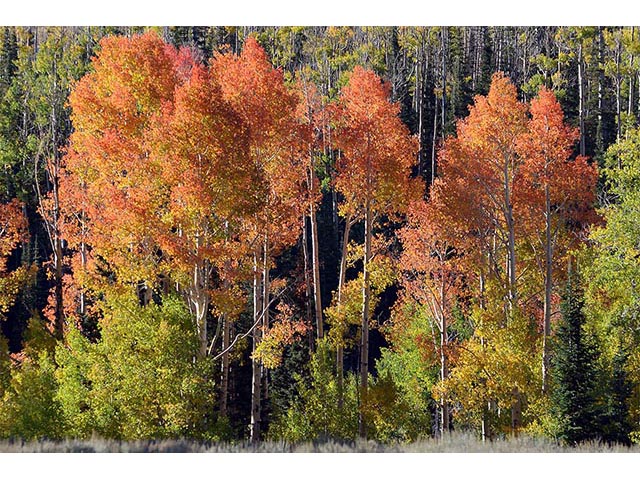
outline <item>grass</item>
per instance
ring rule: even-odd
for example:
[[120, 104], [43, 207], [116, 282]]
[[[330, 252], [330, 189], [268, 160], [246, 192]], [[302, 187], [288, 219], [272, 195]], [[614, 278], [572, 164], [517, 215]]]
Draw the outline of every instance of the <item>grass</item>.
[[235, 444], [198, 442], [189, 440], [152, 440], [120, 441], [100, 439], [82, 440], [71, 439], [60, 441], [43, 440], [37, 441], [9, 440], [0, 441], [0, 453], [48, 453], [55, 452], [78, 453], [267, 453], [516, 453], [640, 453], [640, 445], [631, 446], [602, 444], [597, 442], [589, 442], [573, 447], [562, 446], [550, 440], [523, 436], [515, 438], [501, 439], [483, 443], [475, 435], [467, 433], [454, 433], [439, 439], [427, 439], [408, 444], [382, 444], [372, 441], [359, 440], [354, 442], [344, 442], [328, 441], [293, 444], [285, 442], [263, 442], [256, 444], [245, 442]]

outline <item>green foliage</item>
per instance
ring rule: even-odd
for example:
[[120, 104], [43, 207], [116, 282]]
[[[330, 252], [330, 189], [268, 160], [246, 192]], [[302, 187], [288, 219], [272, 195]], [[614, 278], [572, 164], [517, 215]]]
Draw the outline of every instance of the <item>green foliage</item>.
[[[383, 440], [395, 439], [405, 441], [414, 440], [431, 432], [430, 406], [433, 401], [431, 390], [438, 380], [439, 374], [438, 362], [429, 333], [431, 328], [426, 308], [420, 309], [408, 305], [403, 308], [403, 316], [409, 319], [409, 324], [400, 332], [395, 328], [391, 335], [392, 348], [383, 348], [376, 364], [378, 379], [371, 388], [370, 396], [375, 398], [379, 390], [390, 389], [393, 393], [390, 397], [396, 411], [395, 416], [388, 413], [372, 422], [376, 428], [376, 438]], [[380, 424], [380, 420], [387, 422], [393, 420], [394, 427], [388, 424], [384, 430]]]
[[163, 297], [163, 305], [139, 306], [134, 298], [119, 297], [110, 299], [105, 308], [100, 341], [92, 345], [76, 331], [70, 331], [68, 345], [57, 349], [60, 367], [57, 374], [60, 384], [58, 396], [74, 436], [86, 437], [95, 432], [103, 437], [123, 439], [195, 437], [207, 436], [213, 401], [213, 383], [209, 379], [212, 372], [208, 361], [194, 362], [198, 349], [198, 339], [189, 312], [183, 302], [173, 297]]
[[453, 361], [449, 378], [437, 385], [434, 390], [436, 396], [443, 395], [459, 408], [456, 418], [461, 427], [479, 429], [484, 415], [489, 421], [493, 432], [512, 433], [512, 409], [517, 408], [522, 410], [522, 427], [526, 427], [533, 418], [528, 405], [534, 405], [539, 401], [540, 369], [540, 344], [536, 341], [532, 319], [517, 309], [505, 315], [501, 299], [500, 289], [495, 290], [489, 287], [485, 294], [486, 308], [475, 307], [471, 317], [475, 327], [473, 335], [457, 347], [458, 353]]
[[57, 386], [55, 375], [55, 365], [49, 352], [42, 350], [36, 359], [26, 358], [21, 365], [12, 369], [10, 383], [4, 394], [0, 408], [0, 438], [20, 438], [29, 440], [38, 439], [61, 439], [64, 435], [64, 422], [61, 408], [55, 397]]
[[633, 428], [629, 412], [629, 400], [633, 393], [633, 386], [631, 382], [627, 371], [628, 367], [628, 355], [620, 349], [614, 357], [609, 377], [607, 382], [603, 382], [607, 389], [604, 396], [606, 409], [603, 422], [602, 421], [603, 440], [613, 443], [626, 444], [630, 444], [630, 435]]
[[582, 291], [574, 278], [570, 278], [561, 304], [562, 320], [557, 330], [552, 361], [552, 376], [554, 381], [552, 393], [552, 409], [558, 421], [557, 437], [567, 443], [572, 445], [601, 436], [600, 429], [601, 416], [604, 412], [598, 402], [597, 390], [598, 374], [597, 368], [598, 350], [593, 338], [584, 330], [585, 318], [583, 311]]
[[269, 437], [293, 442], [314, 441], [320, 439], [327, 439], [348, 440], [356, 438], [358, 430], [358, 400], [357, 390], [358, 380], [356, 376], [350, 373], [345, 375], [344, 382], [344, 401], [342, 408], [338, 408], [339, 391], [333, 358], [334, 352], [329, 342], [325, 340], [318, 341], [317, 349], [310, 360], [310, 385], [305, 381], [303, 377], [298, 375], [296, 380], [299, 397], [286, 412], [274, 420], [269, 431]]
[[415, 378], [410, 379], [407, 371], [401, 370], [406, 359], [392, 354], [387, 349], [377, 364], [378, 376], [372, 380], [364, 405], [367, 424], [373, 427], [369, 437], [384, 443], [393, 441], [404, 442], [414, 441], [420, 438], [429, 436], [431, 429], [431, 418], [429, 406], [430, 396], [428, 390]]
[[[605, 157], [604, 173], [609, 192], [614, 201], [600, 211], [607, 224], [594, 230], [591, 235], [592, 247], [583, 251], [580, 259], [585, 288], [585, 308], [589, 328], [600, 339], [603, 361], [607, 375], [630, 383], [633, 393], [626, 402], [632, 423], [637, 425], [640, 418], [640, 401], [638, 395], [640, 387], [640, 376], [637, 369], [640, 364], [640, 246], [640, 231], [637, 220], [640, 215], [640, 129], [628, 132], [627, 138], [609, 148]], [[620, 426], [619, 432], [625, 432], [627, 428], [619, 410], [616, 414], [610, 409], [610, 414], [619, 420], [610, 420]], [[625, 366], [620, 368], [619, 352], [625, 352]], [[623, 407], [613, 407], [614, 411]], [[607, 383], [615, 380], [605, 379]]]
[[11, 372], [10, 370], [11, 362], [9, 354], [9, 350], [8, 343], [5, 337], [0, 333], [0, 398], [2, 398], [5, 392], [9, 385], [11, 377]]

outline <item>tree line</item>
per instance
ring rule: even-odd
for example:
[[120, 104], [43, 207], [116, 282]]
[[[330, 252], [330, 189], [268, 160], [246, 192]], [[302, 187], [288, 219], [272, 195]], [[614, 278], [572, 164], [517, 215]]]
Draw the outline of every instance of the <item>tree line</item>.
[[637, 440], [640, 386], [636, 373], [640, 351], [635, 326], [637, 261], [634, 219], [640, 73], [635, 27], [163, 27], [3, 27], [0, 55], [0, 327], [0, 435], [7, 437], [62, 437], [249, 439], [369, 438], [405, 441], [458, 429], [473, 429], [484, 438], [526, 433], [574, 443], [592, 438], [625, 443]]

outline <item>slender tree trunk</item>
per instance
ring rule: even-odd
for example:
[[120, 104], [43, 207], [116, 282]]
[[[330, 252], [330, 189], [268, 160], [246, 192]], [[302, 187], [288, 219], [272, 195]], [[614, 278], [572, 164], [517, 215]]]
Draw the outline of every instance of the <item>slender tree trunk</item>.
[[[616, 67], [616, 124], [617, 128], [616, 132], [617, 134], [616, 138], [619, 142], [621, 135], [622, 124], [621, 111], [621, 81], [622, 81], [620, 69], [621, 57], [621, 49], [620, 38], [618, 35], [616, 38], [616, 53], [615, 57]], [[619, 34], [623, 33], [620, 30]]]
[[[80, 297], [79, 301], [80, 305], [80, 315], [83, 320], [87, 312], [86, 297], [85, 290], [82, 286], [80, 289]], [[83, 272], [86, 272], [87, 262], [87, 252], [86, 245], [83, 240], [80, 245], [81, 264]]]
[[584, 95], [583, 62], [583, 47], [581, 42], [578, 47], [578, 79], [579, 101], [579, 113], [580, 155], [584, 156], [586, 151], [585, 144], [585, 116], [584, 112], [585, 106]]
[[[342, 255], [340, 259], [340, 274], [338, 280], [338, 309], [342, 304], [342, 294], [346, 280], [347, 270], [347, 250], [349, 246], [349, 233], [351, 229], [351, 217], [347, 216], [344, 226], [344, 233], [342, 239]], [[343, 340], [341, 337], [336, 354], [336, 368], [338, 375], [338, 408], [341, 409], [344, 403], [344, 349], [342, 345]]]
[[227, 315], [223, 315], [223, 328], [222, 347], [223, 351], [221, 368], [222, 372], [221, 378], [220, 417], [228, 417], [229, 380], [230, 366], [229, 352], [225, 351], [229, 347], [231, 334], [230, 321]]
[[[346, 275], [347, 253], [350, 229], [352, 225], [351, 219], [348, 215], [345, 221], [345, 228], [342, 243], [342, 253], [340, 267], [337, 300], [338, 305], [342, 306], [342, 295], [346, 279]], [[341, 338], [337, 349], [337, 356], [336, 365], [338, 380], [338, 408], [341, 410], [343, 406], [344, 398], [344, 353], [342, 344], [343, 338]]]
[[[444, 142], [446, 131], [445, 133], [446, 119], [446, 79], [447, 75], [446, 68], [446, 64], [448, 33], [448, 27], [443, 26], [441, 30], [442, 49], [441, 64], [442, 97], [441, 112], [442, 119], [441, 120], [442, 127], [441, 134], [442, 141]], [[431, 174], [435, 177], [435, 172]]]
[[551, 331], [550, 325], [551, 315], [551, 297], [553, 284], [552, 281], [552, 261], [553, 251], [551, 227], [551, 207], [549, 185], [545, 185], [545, 266], [544, 289], [544, 313], [542, 365], [542, 391], [545, 395], [548, 390], [549, 358], [549, 339]]
[[[319, 250], [319, 244], [317, 222], [316, 213], [314, 205], [311, 205], [310, 210], [311, 232], [312, 254], [313, 291], [315, 310], [315, 317], [317, 329], [317, 338], [322, 339], [324, 335], [324, 331], [322, 310], [321, 289], [320, 273]], [[313, 180], [313, 173], [312, 175], [312, 182]]]
[[[629, 85], [628, 104], [627, 113], [630, 117], [633, 113], [634, 100], [635, 86], [634, 84], [635, 80], [635, 76], [633, 70], [634, 55], [632, 50], [629, 59]], [[634, 43], [635, 32], [635, 28], [633, 25], [631, 28], [631, 42]]]
[[[490, 399], [484, 405], [482, 410], [481, 429], [481, 434], [482, 442], [485, 442], [491, 438], [490, 425], [489, 413], [491, 405]], [[479, 277], [480, 299], [480, 309], [485, 310], [485, 281], [484, 274], [481, 270]], [[481, 348], [485, 349], [486, 345], [486, 341], [484, 337], [481, 337], [480, 340]]]
[[55, 270], [54, 283], [55, 281], [54, 292], [56, 305], [55, 316], [55, 335], [60, 341], [64, 336], [64, 315], [63, 292], [63, 258], [62, 241], [59, 229], [59, 211], [58, 178], [54, 178], [54, 185], [53, 193], [54, 205], [54, 211], [53, 228], [54, 236], [53, 240], [54, 246], [54, 266]]
[[309, 274], [309, 270], [308, 266], [309, 262], [308, 241], [306, 215], [302, 215], [302, 220], [303, 224], [302, 233], [303, 266], [304, 270], [305, 292], [305, 301], [306, 313], [308, 321], [311, 322], [313, 316], [312, 312], [311, 299], [312, 295], [311, 290], [311, 280]]
[[[446, 350], [448, 342], [447, 327], [447, 319], [444, 310], [445, 300], [444, 281], [443, 279], [440, 289], [440, 296], [442, 304], [441, 310], [440, 333], [440, 356], [441, 370], [440, 375], [443, 382], [448, 378], [448, 368]], [[448, 405], [444, 396], [441, 399], [441, 435], [449, 431], [449, 412]]]
[[[505, 161], [504, 166], [505, 197], [506, 215], [506, 220], [508, 231], [508, 263], [509, 285], [508, 295], [509, 303], [509, 313], [512, 314], [517, 306], [516, 271], [515, 232], [509, 177], [508, 161]], [[514, 394], [515, 398], [512, 410], [512, 428], [515, 433], [521, 423], [521, 397], [518, 390], [514, 388]]]
[[[263, 321], [262, 319], [263, 330], [262, 335], [264, 335], [268, 332], [270, 325], [270, 314], [269, 310], [270, 296], [270, 292], [269, 253], [270, 249], [269, 242], [269, 237], [265, 236], [263, 248], [264, 255], [263, 260], [263, 305], [262, 309]], [[261, 363], [262, 378], [264, 388], [263, 395], [265, 399], [269, 397], [268, 375]]]
[[[207, 328], [207, 317], [209, 302], [208, 292], [207, 265], [201, 261], [194, 264], [193, 283], [190, 290], [190, 301], [193, 306], [199, 339], [199, 350], [198, 354], [201, 359], [205, 358], [207, 354], [207, 348], [208, 344], [207, 339], [208, 335]], [[200, 247], [200, 240], [196, 239], [198, 250]]]
[[[258, 359], [252, 358], [252, 392], [251, 411], [250, 438], [251, 442], [258, 442], [261, 436], [260, 425], [261, 420], [260, 416], [261, 410], [261, 363]], [[262, 257], [259, 247], [254, 254], [254, 261], [253, 300], [254, 308], [253, 315], [254, 323], [258, 322], [263, 307], [262, 298], [262, 279], [260, 267]], [[253, 330], [253, 346], [252, 350], [254, 355], [261, 339], [261, 328], [257, 327]]]
[[438, 102], [436, 101], [434, 105], [433, 133], [432, 140], [431, 165], [431, 186], [435, 180], [436, 172], [436, 153], [437, 131], [438, 107]]
[[[603, 122], [604, 104], [604, 71], [603, 67], [598, 67], [598, 101], [597, 132], [596, 141], [599, 153], [604, 152], [604, 126]], [[602, 27], [598, 27], [598, 52], [600, 65], [604, 65], [604, 39]]]
[[508, 230], [508, 268], [509, 286], [508, 293], [510, 310], [512, 311], [517, 301], [516, 278], [517, 280], [516, 271], [515, 234], [512, 199], [511, 198], [511, 189], [509, 175], [509, 161], [505, 159], [503, 168], [504, 180], [504, 195], [507, 230]]
[[52, 190], [54, 202], [53, 223], [52, 229], [54, 238], [55, 288], [56, 309], [55, 316], [55, 331], [57, 339], [62, 339], [64, 335], [64, 314], [63, 295], [62, 242], [59, 229], [59, 215], [60, 211], [59, 200], [59, 193], [58, 189], [59, 183], [60, 156], [58, 148], [58, 126], [59, 120], [56, 107], [58, 94], [57, 73], [57, 62], [54, 55], [53, 68], [53, 79], [51, 119], [51, 129], [53, 153], [53, 172], [50, 172], [51, 176]]
[[371, 200], [367, 198], [365, 206], [365, 233], [364, 266], [362, 292], [363, 303], [362, 310], [360, 367], [360, 396], [361, 400], [360, 404], [359, 421], [359, 435], [363, 438], [367, 438], [367, 427], [362, 407], [366, 401], [368, 392], [369, 350], [369, 329], [370, 307], [370, 271], [371, 251], [372, 221]]
[[[231, 320], [227, 314], [222, 314], [221, 321], [223, 322], [222, 339], [222, 352], [223, 350], [221, 365], [221, 377], [220, 400], [220, 417], [228, 417], [229, 380], [230, 364], [230, 359], [228, 350], [231, 339]], [[229, 288], [229, 281], [226, 275], [223, 281], [223, 288], [226, 292]], [[230, 261], [226, 259], [225, 264], [225, 271], [228, 272], [231, 268]]]

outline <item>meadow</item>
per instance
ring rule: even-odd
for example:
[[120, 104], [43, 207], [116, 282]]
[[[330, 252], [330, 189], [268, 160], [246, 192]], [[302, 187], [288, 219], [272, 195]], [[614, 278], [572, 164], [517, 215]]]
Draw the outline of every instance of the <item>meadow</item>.
[[525, 436], [498, 439], [484, 442], [471, 433], [453, 433], [439, 438], [429, 438], [406, 444], [394, 443], [385, 444], [372, 441], [339, 442], [331, 440], [295, 444], [286, 442], [262, 442], [218, 443], [196, 442], [188, 440], [154, 440], [122, 441], [98, 439], [80, 440], [69, 439], [61, 441], [42, 440], [38, 441], [7, 440], [0, 442], [0, 452], [5, 453], [640, 453], [640, 445], [627, 446], [619, 444], [609, 444], [593, 441], [581, 443], [574, 447], [561, 445], [553, 441]]

